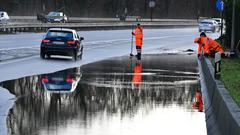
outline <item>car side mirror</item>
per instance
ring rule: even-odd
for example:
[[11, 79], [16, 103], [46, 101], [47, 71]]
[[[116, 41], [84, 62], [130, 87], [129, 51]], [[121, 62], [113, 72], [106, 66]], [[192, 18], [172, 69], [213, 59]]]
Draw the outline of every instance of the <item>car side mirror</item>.
[[80, 37], [80, 41], [84, 40], [84, 38], [82, 37]]

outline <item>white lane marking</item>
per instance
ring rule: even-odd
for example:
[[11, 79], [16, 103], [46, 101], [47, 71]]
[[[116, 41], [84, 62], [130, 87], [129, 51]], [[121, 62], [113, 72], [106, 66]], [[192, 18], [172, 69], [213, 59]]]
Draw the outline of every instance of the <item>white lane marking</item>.
[[[120, 42], [122, 41], [127, 42], [125, 41], [129, 42], [130, 42], [129, 39], [116, 39], [114, 40], [104, 40], [92, 41], [84, 42], [85, 45], [92, 45], [102, 43], [107, 43]], [[188, 35], [190, 34], [186, 35], [174, 36], [167, 36], [153, 37], [148, 37], [142, 39], [144, 40], [153, 40], [167, 38], [174, 38], [185, 37], [194, 36], [192, 35]]]
[[[90, 46], [91, 45], [108, 44], [111, 44], [115, 42], [131, 42], [127, 39], [118, 39], [114, 40], [104, 40], [94, 41], [84, 42], [84, 45]], [[154, 37], [150, 37], [144, 38], [144, 42], [146, 40], [154, 40], [168, 38], [173, 38], [186, 37], [193, 36], [191, 35], [182, 35], [180, 36], [168, 36]], [[6, 51], [20, 49], [36, 49], [40, 48], [40, 44], [39, 46], [33, 46], [29, 47], [29, 46], [18, 47], [6, 48], [0, 49], [0, 51]]]
[[38, 56], [32, 56], [23, 58], [15, 59], [8, 60], [1, 62], [0, 61], [0, 66], [8, 64], [10, 64], [23, 61], [26, 60], [27, 60], [39, 57], [40, 59], [40, 56], [36, 55]]
[[0, 49], [0, 51], [7, 51], [11, 50], [24, 49], [36, 49], [41, 47], [39, 46], [37, 47], [18, 47], [8, 48]]

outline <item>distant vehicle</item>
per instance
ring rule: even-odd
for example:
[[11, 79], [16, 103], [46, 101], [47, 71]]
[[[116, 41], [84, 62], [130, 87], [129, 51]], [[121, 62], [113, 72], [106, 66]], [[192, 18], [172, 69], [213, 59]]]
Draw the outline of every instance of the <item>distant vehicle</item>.
[[46, 15], [42, 13], [38, 13], [37, 16], [37, 20], [41, 21], [45, 23], [47, 23], [47, 20]]
[[40, 54], [40, 55], [42, 59], [45, 59], [45, 57], [50, 58], [52, 54], [53, 55], [61, 55], [72, 56], [75, 61], [79, 58], [82, 59], [83, 49], [83, 45], [81, 41], [85, 39], [84, 38], [79, 36], [76, 31], [71, 29], [57, 28], [52, 28], [48, 30], [41, 43]]
[[41, 80], [42, 84], [44, 88], [44, 90], [48, 91], [52, 93], [70, 93], [76, 90], [76, 88], [82, 76], [82, 74], [80, 68], [80, 67], [76, 68], [68, 69], [67, 70], [55, 72], [56, 73], [45, 74], [47, 75], [42, 75]]
[[225, 28], [225, 20], [223, 18], [223, 20], [220, 18], [211, 18], [214, 20], [218, 23], [218, 27], [221, 28], [222, 20], [223, 22], [223, 28]]
[[68, 21], [68, 17], [66, 16], [67, 15], [62, 12], [49, 12], [49, 14], [45, 17], [47, 22], [53, 22], [51, 23], [58, 22], [63, 22], [64, 23]]
[[9, 19], [10, 19], [7, 13], [7, 12], [0, 11], [0, 23], [8, 23]]
[[[222, 19], [220, 18], [211, 18], [217, 22], [219, 27], [220, 27], [222, 23]], [[223, 25], [225, 22], [223, 18], [223, 20]]]
[[218, 24], [215, 20], [209, 19], [204, 19], [206, 20], [202, 20], [199, 24], [199, 32], [206, 31], [210, 31], [214, 32], [218, 30], [219, 29]]

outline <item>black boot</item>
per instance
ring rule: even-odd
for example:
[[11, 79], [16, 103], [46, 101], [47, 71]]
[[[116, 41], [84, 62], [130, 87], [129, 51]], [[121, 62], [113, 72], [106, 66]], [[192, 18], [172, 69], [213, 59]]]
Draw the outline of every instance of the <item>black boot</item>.
[[141, 53], [137, 53], [137, 60], [141, 60]]

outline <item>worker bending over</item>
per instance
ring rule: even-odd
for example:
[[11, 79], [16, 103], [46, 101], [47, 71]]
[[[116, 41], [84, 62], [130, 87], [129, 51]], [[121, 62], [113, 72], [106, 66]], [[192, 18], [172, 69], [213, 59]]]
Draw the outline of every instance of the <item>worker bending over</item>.
[[203, 31], [200, 35], [200, 37], [196, 38], [195, 37], [194, 43], [198, 43], [199, 44], [198, 49], [198, 57], [200, 56], [202, 52], [203, 52], [205, 56], [210, 56], [208, 55], [214, 56], [216, 52], [220, 52], [222, 56], [225, 56], [224, 52], [222, 48], [219, 43], [214, 40], [211, 38], [206, 36], [206, 35]]

